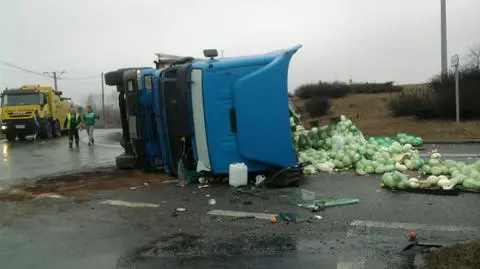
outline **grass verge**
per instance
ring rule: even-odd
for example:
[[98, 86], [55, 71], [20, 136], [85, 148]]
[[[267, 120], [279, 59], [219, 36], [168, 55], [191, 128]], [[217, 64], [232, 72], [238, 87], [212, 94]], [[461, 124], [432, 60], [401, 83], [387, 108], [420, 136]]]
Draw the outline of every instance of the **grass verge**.
[[454, 121], [424, 120], [418, 120], [412, 117], [393, 117], [390, 112], [387, 106], [387, 101], [397, 93], [382, 93], [378, 94], [352, 94], [342, 98], [333, 100], [330, 112], [335, 115], [345, 115], [350, 118], [361, 129], [365, 136], [393, 136], [400, 132], [404, 132], [416, 135], [426, 139], [451, 140], [480, 138], [480, 121], [468, 121], [457, 125]]
[[426, 258], [427, 269], [475, 269], [480, 268], [480, 243], [471, 243], [465, 244], [457, 245], [449, 247], [430, 253]]

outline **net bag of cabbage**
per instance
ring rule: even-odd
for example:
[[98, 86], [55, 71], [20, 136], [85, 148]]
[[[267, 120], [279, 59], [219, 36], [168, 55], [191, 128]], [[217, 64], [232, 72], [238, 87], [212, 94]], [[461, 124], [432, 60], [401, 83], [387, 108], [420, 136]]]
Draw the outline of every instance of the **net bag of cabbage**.
[[390, 145], [386, 146], [378, 144], [374, 141], [365, 139], [362, 133], [352, 122], [344, 116], [341, 116], [339, 122], [318, 128], [313, 128], [309, 130], [303, 130], [295, 134], [295, 140], [300, 162], [308, 162], [313, 164], [305, 168], [305, 174], [311, 174], [319, 172], [330, 172], [355, 169], [359, 175], [374, 174], [381, 174], [398, 169], [402, 170], [411, 169], [418, 169], [423, 163], [411, 145], [407, 144], [402, 146], [399, 142], [394, 142]]

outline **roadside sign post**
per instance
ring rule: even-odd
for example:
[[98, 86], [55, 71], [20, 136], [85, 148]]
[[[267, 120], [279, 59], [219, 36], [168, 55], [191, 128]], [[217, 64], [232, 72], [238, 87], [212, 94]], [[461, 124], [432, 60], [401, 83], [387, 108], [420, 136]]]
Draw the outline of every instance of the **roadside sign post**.
[[102, 71], [101, 75], [101, 79], [102, 87], [101, 86], [102, 92], [102, 115], [104, 123], [104, 128], [107, 128], [106, 112], [105, 107], [105, 102], [104, 85], [104, 74]]
[[456, 123], [459, 124], [460, 122], [460, 113], [459, 94], [459, 58], [458, 54], [456, 54], [452, 56], [451, 61], [451, 65], [455, 70], [455, 93], [456, 111]]

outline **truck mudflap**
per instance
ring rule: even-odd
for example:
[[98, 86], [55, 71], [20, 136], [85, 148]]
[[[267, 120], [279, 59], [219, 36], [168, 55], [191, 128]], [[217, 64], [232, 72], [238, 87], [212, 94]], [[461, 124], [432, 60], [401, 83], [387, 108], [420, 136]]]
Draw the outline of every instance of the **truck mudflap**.
[[238, 148], [241, 155], [245, 158], [254, 162], [278, 168], [284, 168], [293, 166], [297, 164], [297, 156], [295, 151], [289, 117], [288, 84], [288, 68], [292, 57], [302, 46], [298, 45], [289, 49], [273, 52], [276, 56], [270, 63], [250, 74], [238, 80], [233, 87], [233, 95], [234, 105], [231, 111], [231, 123], [237, 134]]

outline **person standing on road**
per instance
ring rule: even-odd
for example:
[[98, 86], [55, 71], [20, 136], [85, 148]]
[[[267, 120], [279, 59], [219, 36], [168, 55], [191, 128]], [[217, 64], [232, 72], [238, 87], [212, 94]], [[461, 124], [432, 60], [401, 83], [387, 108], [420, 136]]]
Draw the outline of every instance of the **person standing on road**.
[[35, 133], [33, 139], [36, 140], [37, 138], [37, 136], [40, 130], [40, 118], [38, 110], [35, 110], [34, 114], [35, 128]]
[[91, 105], [87, 105], [86, 108], [86, 112], [84, 112], [83, 118], [83, 122], [86, 128], [87, 133], [89, 141], [88, 145], [90, 146], [94, 144], [94, 140], [93, 135], [95, 122], [98, 118], [99, 120], [99, 115], [95, 112], [92, 109]]
[[74, 107], [70, 108], [70, 113], [67, 114], [64, 124], [64, 128], [68, 129], [69, 135], [69, 147], [72, 148], [72, 146], [74, 138], [75, 138], [75, 142], [77, 147], [79, 146], [79, 132], [78, 130], [80, 126], [81, 120], [80, 116], [76, 113], [76, 111]]

